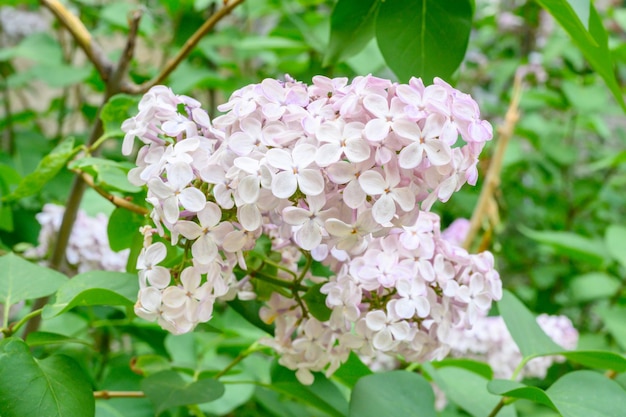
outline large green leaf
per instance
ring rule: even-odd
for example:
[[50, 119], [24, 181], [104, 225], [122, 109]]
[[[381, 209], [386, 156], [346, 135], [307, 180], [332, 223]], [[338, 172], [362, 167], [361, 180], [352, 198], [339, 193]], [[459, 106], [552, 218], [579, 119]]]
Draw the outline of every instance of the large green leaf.
[[626, 317], [626, 306], [615, 305], [610, 307], [602, 307], [597, 309], [596, 313], [601, 317], [602, 321], [611, 335], [622, 349], [626, 351], [626, 320], [623, 319]]
[[620, 373], [626, 371], [626, 358], [622, 355], [617, 353], [606, 351], [583, 350], [579, 351], [565, 351], [560, 353], [560, 355], [564, 356], [571, 361], [591, 368], [613, 370]]
[[338, 380], [348, 387], [353, 388], [360, 378], [372, 374], [372, 371], [361, 360], [354, 352], [351, 352], [346, 362], [341, 365], [333, 375], [333, 379]]
[[558, 253], [572, 258], [573, 259], [585, 262], [594, 267], [600, 267], [607, 263], [608, 259], [606, 247], [602, 241], [589, 238], [570, 232], [562, 231], [536, 231], [524, 227], [520, 227], [521, 232], [533, 240], [551, 247]]
[[378, 10], [380, 4], [380, 0], [338, 0], [334, 7], [331, 17], [330, 26], [330, 38], [324, 61], [325, 65], [331, 64], [345, 59], [356, 54], [364, 48], [374, 36], [375, 30], [375, 20]]
[[2, 273], [0, 276], [0, 302], [9, 306], [18, 302], [47, 296], [53, 293], [63, 284], [69, 279], [66, 276], [54, 270], [26, 261], [13, 253], [0, 257], [0, 270]]
[[0, 414], [4, 417], [83, 417], [95, 416], [95, 404], [90, 382], [78, 364], [72, 359], [66, 356], [56, 355], [40, 360], [33, 358], [27, 345], [21, 339], [9, 338], [0, 342]]
[[[488, 380], [477, 374], [466, 369], [454, 367], [445, 367], [437, 370], [431, 363], [424, 363], [423, 368], [442, 391], [446, 394], [446, 398], [453, 402], [474, 417], [483, 417], [488, 416], [500, 401], [500, 397], [487, 391]], [[513, 407], [505, 407], [498, 413], [498, 417], [513, 417], [517, 415]]]
[[406, 82], [411, 76], [420, 77], [429, 85], [434, 77], [449, 79], [459, 66], [465, 55], [472, 23], [473, 8], [471, 0], [449, 0], [444, 2], [439, 0], [387, 0], [381, 3], [376, 20], [376, 35], [379, 47], [387, 63], [400, 80]]
[[[603, 79], [624, 111], [626, 111], [626, 103], [623, 98], [622, 93], [614, 72], [614, 65], [608, 45], [608, 37], [603, 25], [602, 21], [595, 8], [589, 1], [583, 4], [583, 0], [537, 0], [559, 23], [569, 35], [588, 61], [591, 66]], [[585, 18], [588, 11], [588, 26], [580, 18]]]
[[619, 262], [622, 266], [626, 267], [626, 226], [614, 224], [608, 227], [605, 234], [605, 244], [608, 251], [612, 258]]
[[112, 250], [119, 251], [131, 247], [137, 235], [140, 235], [139, 229], [144, 223], [145, 217], [122, 208], [116, 208], [111, 215], [107, 227], [107, 232], [110, 246]]
[[494, 394], [504, 396], [521, 399], [525, 399], [548, 406], [549, 407], [556, 410], [556, 408], [545, 392], [541, 388], [526, 385], [516, 381], [497, 379], [489, 382], [487, 387], [489, 391]]
[[591, 371], [575, 371], [565, 375], [555, 382], [546, 392], [560, 414], [564, 417], [615, 417], [624, 415], [626, 408], [626, 391], [616, 382], [598, 373]]
[[532, 313], [510, 292], [505, 290], [503, 294], [502, 300], [498, 302], [498, 307], [500, 314], [503, 318], [510, 333], [525, 358], [556, 353], [564, 350], [559, 346], [541, 329]]
[[70, 159], [78, 152], [78, 148], [74, 148], [74, 139], [69, 137], [56, 146], [53, 150], [40, 161], [34, 172], [27, 175], [22, 179], [15, 190], [9, 195], [2, 199], [10, 201], [18, 200], [25, 197], [38, 193], [43, 187], [47, 183], [54, 178]]
[[121, 129], [122, 123], [136, 112], [138, 102], [138, 98], [127, 94], [117, 94], [109, 99], [103, 108], [100, 117], [104, 125], [104, 130], [107, 135], [112, 136], [124, 136], [124, 133]]
[[213, 401], [221, 397], [224, 392], [224, 386], [218, 381], [214, 379], [204, 379], [193, 382], [185, 382], [181, 376], [175, 371], [167, 370], [149, 376], [144, 379], [141, 384], [142, 389], [155, 406], [157, 415], [170, 408], [179, 406], [197, 404]]
[[132, 307], [136, 300], [136, 296], [139, 288], [136, 274], [105, 271], [89, 271], [76, 276], [59, 288], [54, 303], [45, 306], [42, 316], [47, 319], [56, 316], [76, 306], [101, 305]]
[[404, 371], [392, 371], [383, 373], [378, 373], [363, 377], [357, 383], [352, 391], [350, 403], [350, 417], [378, 417], [382, 416], [391, 417], [403, 417], [407, 416], [426, 417], [433, 417], [437, 415], [434, 408], [434, 394], [431, 386], [422, 376], [415, 373]]
[[432, 361], [432, 365], [437, 369], [445, 367], [455, 367], [462, 368], [475, 373], [487, 379], [493, 379], [493, 371], [489, 365], [483, 362], [476, 361], [471, 359], [457, 358], [448, 358], [441, 361], [433, 362]]
[[275, 366], [272, 372], [272, 382], [270, 388], [273, 390], [306, 403], [326, 413], [331, 416], [340, 417], [345, 417], [348, 411], [348, 403], [336, 386], [321, 374], [315, 374], [315, 380], [313, 384], [308, 386], [302, 385], [297, 379], [294, 372], [281, 366]]
[[586, 274], [577, 276], [573, 278], [570, 284], [569, 289], [571, 293], [571, 299], [576, 302], [586, 302], [599, 299], [604, 299], [609, 298], [616, 294], [621, 285], [620, 280], [616, 277], [603, 272], [591, 272]]

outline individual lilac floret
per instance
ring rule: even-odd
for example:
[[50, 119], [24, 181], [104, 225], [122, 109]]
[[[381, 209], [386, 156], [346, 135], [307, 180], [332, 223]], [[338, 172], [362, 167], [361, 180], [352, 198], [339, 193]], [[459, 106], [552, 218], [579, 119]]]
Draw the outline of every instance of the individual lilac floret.
[[[118, 252], [112, 251], [109, 245], [107, 231], [108, 219], [102, 212], [94, 217], [89, 216], [83, 211], [79, 209], [69, 240], [66, 252], [66, 262], [80, 273], [94, 270], [125, 271], [129, 253], [129, 249]], [[39, 259], [45, 259], [51, 251], [63, 218], [64, 207], [52, 204], [45, 204], [41, 213], [37, 214], [36, 218], [41, 225], [41, 229], [38, 238], [39, 245], [27, 251], [24, 256]]]
[[[476, 184], [478, 155], [491, 136], [491, 125], [481, 119], [476, 101], [437, 78], [430, 87], [415, 78], [405, 85], [368, 75], [354, 79], [314, 77], [312, 86], [289, 79], [283, 82], [269, 79], [234, 92], [229, 101], [217, 108], [225, 113], [211, 121], [198, 102], [162, 86], [153, 87], [140, 101], [138, 115], [124, 122], [123, 154], [131, 154], [135, 137], [144, 144], [137, 154], [137, 167], [130, 171], [128, 180], [137, 185], [146, 185], [154, 228], [146, 233], [144, 249], [138, 261], [141, 288], [135, 312], [175, 333], [184, 333], [210, 318], [214, 301], [223, 297], [253, 298], [260, 274], [251, 273], [237, 281], [233, 269], [247, 270], [246, 255], [261, 235], [268, 236], [283, 258], [274, 278], [288, 283], [298, 276], [298, 262], [303, 254], [328, 266], [336, 274], [328, 280], [306, 275], [307, 282], [320, 283], [332, 316], [323, 323], [311, 316], [302, 303], [274, 293], [260, 316], [276, 323], [275, 337], [267, 342], [282, 354], [281, 363], [297, 372], [300, 381], [311, 384], [314, 370], [332, 374], [353, 349], [364, 355], [386, 353], [416, 360], [441, 357], [447, 353], [445, 339], [452, 326], [469, 327], [501, 297], [501, 284], [490, 253], [473, 255], [441, 238], [439, 218], [428, 211], [437, 200], [445, 202], [466, 183]], [[180, 266], [164, 268], [166, 240], [185, 249]], [[159, 233], [161, 242], [152, 243], [152, 233]]]

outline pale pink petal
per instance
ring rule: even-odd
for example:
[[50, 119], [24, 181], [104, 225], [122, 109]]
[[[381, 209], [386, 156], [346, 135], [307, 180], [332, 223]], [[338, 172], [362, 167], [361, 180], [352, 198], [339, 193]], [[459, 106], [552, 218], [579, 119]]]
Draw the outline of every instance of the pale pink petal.
[[173, 195], [173, 191], [171, 187], [167, 184], [163, 182], [160, 178], [153, 178], [148, 181], [148, 187], [150, 191], [160, 199], [165, 199]]
[[383, 225], [389, 222], [394, 216], [396, 211], [396, 207], [394, 202], [390, 195], [384, 194], [375, 202], [372, 208], [372, 213], [374, 218], [379, 224]]
[[377, 195], [382, 194], [387, 187], [385, 180], [379, 172], [369, 170], [362, 173], [359, 177], [359, 183], [364, 192], [370, 195]]
[[294, 207], [286, 207], [282, 212], [283, 220], [287, 223], [291, 225], [301, 225], [309, 221], [311, 217], [311, 213], [305, 209]]
[[319, 226], [313, 221], [308, 221], [296, 232], [295, 236], [295, 240], [302, 249], [307, 250], [312, 250], [321, 244], [322, 236]]
[[163, 291], [162, 300], [163, 304], [168, 307], [176, 309], [182, 307], [188, 299], [184, 290], [178, 287], [168, 287]]
[[407, 187], [403, 187], [401, 188], [397, 188], [393, 189], [391, 193], [394, 199], [400, 206], [403, 211], [408, 212], [414, 209], [416, 203], [416, 199], [414, 193]]
[[176, 223], [176, 230], [186, 238], [190, 240], [194, 240], [198, 238], [202, 233], [202, 227], [193, 221], [182, 220]]
[[156, 288], [162, 289], [167, 287], [170, 284], [171, 278], [169, 269], [161, 266], [153, 266], [150, 270], [146, 271], [146, 278], [150, 285]]
[[344, 189], [342, 195], [343, 200], [349, 208], [355, 209], [361, 206], [365, 202], [366, 198], [366, 194], [361, 187], [359, 181], [354, 180], [349, 183]]
[[201, 279], [200, 273], [193, 267], [187, 267], [182, 271], [180, 279], [183, 286], [184, 290], [191, 292], [195, 291], [200, 285]]
[[218, 205], [212, 202], [207, 202], [205, 206], [201, 211], [197, 213], [198, 218], [202, 227], [212, 227], [219, 223], [221, 219], [221, 210]]
[[169, 164], [167, 168], [168, 182], [173, 189], [179, 190], [189, 184], [193, 179], [193, 172], [191, 167], [188, 163], [178, 162], [180, 163]]
[[316, 147], [310, 144], [302, 144], [295, 147], [292, 152], [292, 158], [294, 162], [300, 169], [305, 168], [312, 164], [315, 160], [316, 151]]
[[192, 254], [195, 260], [202, 264], [208, 264], [216, 258], [217, 254], [217, 247], [210, 235], [204, 234], [193, 243], [192, 248]]
[[146, 249], [144, 255], [145, 263], [150, 265], [154, 265], [159, 263], [164, 260], [167, 254], [167, 250], [165, 245], [161, 242], [155, 242]]
[[262, 224], [262, 217], [260, 212], [258, 208], [255, 204], [244, 204], [238, 208], [237, 217], [240, 223], [244, 229], [250, 231], [254, 231], [258, 229]]
[[321, 146], [317, 151], [315, 156], [315, 160], [318, 165], [322, 167], [326, 167], [336, 162], [338, 162], [344, 150], [338, 144], [332, 143], [328, 143]]
[[354, 167], [350, 162], [341, 161], [327, 167], [326, 171], [330, 180], [334, 183], [338, 184], [342, 184], [346, 183], [355, 178], [355, 172]]
[[175, 224], [178, 219], [180, 214], [178, 200], [175, 196], [171, 196], [162, 202], [162, 207], [165, 219], [165, 220], [171, 224]]
[[374, 310], [376, 311], [371, 311], [366, 314], [365, 320], [368, 328], [373, 331], [379, 331], [383, 329], [386, 325], [386, 316], [384, 312], [379, 310]]
[[193, 187], [189, 187], [182, 190], [179, 195], [180, 202], [183, 207], [188, 210], [194, 212], [198, 212], [202, 210], [206, 204], [206, 198], [204, 194], [198, 189]]
[[299, 172], [297, 181], [301, 191], [305, 194], [313, 196], [321, 194], [324, 190], [324, 180], [322, 175], [319, 170], [309, 169], [304, 169]]
[[363, 102], [364, 107], [371, 113], [378, 118], [385, 118], [389, 112], [389, 105], [386, 98], [375, 94], [366, 96]]
[[240, 198], [247, 204], [254, 204], [258, 200], [260, 192], [260, 182], [258, 177], [251, 175], [242, 178], [237, 187], [237, 191]]
[[449, 163], [451, 159], [451, 150], [440, 140], [433, 139], [431, 140], [427, 140], [424, 145], [424, 149], [430, 162], [436, 166], [441, 166]]
[[369, 158], [371, 153], [371, 149], [368, 143], [362, 140], [350, 140], [346, 142], [345, 152], [346, 156], [351, 162], [356, 163], [364, 161]]
[[412, 141], [419, 142], [422, 136], [422, 132], [417, 123], [411, 121], [407, 119], [400, 119], [393, 122], [393, 129], [395, 133], [404, 138]]
[[389, 123], [384, 120], [380, 119], [372, 119], [366, 124], [364, 131], [364, 136], [369, 140], [373, 142], [380, 142], [384, 140], [389, 133], [390, 129]]
[[387, 351], [392, 349], [394, 345], [393, 339], [390, 330], [386, 328], [375, 334], [372, 341], [374, 347], [379, 350], [383, 351]]
[[344, 237], [348, 236], [352, 234], [354, 228], [350, 225], [347, 224], [340, 220], [333, 218], [327, 220], [324, 224], [325, 228], [330, 235], [340, 237]]
[[400, 318], [407, 319], [412, 317], [415, 313], [415, 307], [413, 303], [410, 299], [406, 298], [399, 298], [394, 304], [394, 308], [395, 312]]
[[293, 162], [290, 153], [285, 150], [277, 148], [274, 148], [267, 151], [266, 156], [267, 162], [272, 166], [279, 169], [284, 170], [293, 170]]
[[[295, 192], [297, 190], [298, 182], [295, 175], [290, 171], [282, 171], [275, 175], [272, 182], [272, 192], [276, 197], [281, 198], [288, 198], [292, 196]], [[279, 150], [277, 149], [271, 149], [274, 150]]]
[[398, 162], [400, 167], [406, 169], [412, 169], [418, 166], [422, 162], [423, 154], [423, 148], [421, 142], [414, 142], [404, 148], [400, 153], [398, 158]]

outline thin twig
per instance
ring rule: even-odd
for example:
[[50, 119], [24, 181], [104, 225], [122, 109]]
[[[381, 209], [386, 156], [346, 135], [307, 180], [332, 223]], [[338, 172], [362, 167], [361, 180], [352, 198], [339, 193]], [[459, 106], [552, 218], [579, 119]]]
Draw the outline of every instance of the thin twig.
[[246, 0], [232, 0], [227, 2], [226, 1], [224, 6], [212, 15], [205, 22], [185, 43], [176, 55], [166, 63], [164, 67], [159, 74], [152, 79], [138, 86], [134, 85], [127, 85], [123, 86], [122, 91], [136, 94], [145, 92], [154, 86], [163, 82], [178, 66], [190, 53], [204, 36], [223, 18], [239, 5]]
[[112, 74], [110, 81], [107, 84], [107, 88], [117, 92], [120, 90], [120, 84], [127, 73], [128, 67], [133, 57], [139, 28], [140, 21], [142, 17], [142, 11], [138, 9], [131, 12], [128, 17], [129, 31], [125, 47], [115, 70]]
[[93, 391], [93, 395], [95, 399], [104, 399], [104, 400], [116, 398], [145, 398], [146, 396], [144, 392], [140, 391], [114, 391], [103, 390], [99, 391]]
[[96, 192], [116, 206], [144, 216], [148, 214], [149, 210], [143, 207], [137, 205], [121, 197], [113, 195], [104, 190], [96, 184], [92, 176], [87, 173], [83, 171], [77, 170], [71, 170], [81, 176], [82, 180], [90, 187], [94, 189]]
[[505, 403], [505, 400], [503, 396], [501, 399], [491, 412], [488, 417], [496, 417], [500, 410], [504, 407]]
[[515, 126], [519, 118], [518, 106], [521, 95], [521, 78], [518, 74], [515, 78], [511, 102], [505, 116], [504, 124], [498, 130], [499, 136], [489, 168], [478, 201], [471, 218], [469, 230], [463, 245], [464, 248], [469, 250], [479, 230], [485, 216], [489, 210], [489, 206], [494, 194], [500, 183], [500, 174], [505, 151], [511, 137], [512, 137]]
[[94, 64], [103, 81], [107, 81], [113, 69], [113, 64], [107, 58], [98, 44], [95, 43], [90, 33], [78, 17], [73, 14], [58, 0], [40, 0], [41, 4], [52, 12], [59, 21], [69, 32], [80, 47], [84, 52], [89, 60]]

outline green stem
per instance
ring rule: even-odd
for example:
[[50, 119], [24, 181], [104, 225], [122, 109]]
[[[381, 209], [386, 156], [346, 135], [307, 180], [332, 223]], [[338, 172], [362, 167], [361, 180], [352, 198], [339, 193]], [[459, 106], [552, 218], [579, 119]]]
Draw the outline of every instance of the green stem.
[[[41, 309], [34, 310], [29, 313], [17, 322], [9, 326], [5, 326], [2, 330], [2, 332], [6, 337], [10, 337], [20, 329], [24, 324], [30, 320], [35, 317], [39, 317], [44, 309], [40, 308]], [[6, 316], [5, 319], [6, 321]]]
[[253, 353], [258, 351], [262, 349], [256, 341], [249, 347], [245, 350], [240, 353], [236, 358], [223, 369], [217, 373], [213, 378], [217, 380], [223, 376], [248, 356]]
[[500, 410], [504, 407], [505, 403], [504, 397], [502, 397], [498, 403], [491, 412], [488, 416], [489, 417], [496, 417]]
[[263, 262], [268, 265], [272, 266], [287, 273], [292, 276], [294, 280], [297, 280], [297, 276], [295, 272], [288, 268], [284, 266], [274, 262], [269, 259], [264, 259]]
[[285, 288], [289, 289], [293, 291], [304, 291], [304, 292], [308, 291], [309, 287], [303, 285], [296, 282], [290, 282], [282, 280], [276, 278], [259, 271], [254, 271], [249, 274], [252, 278], [257, 279]]

